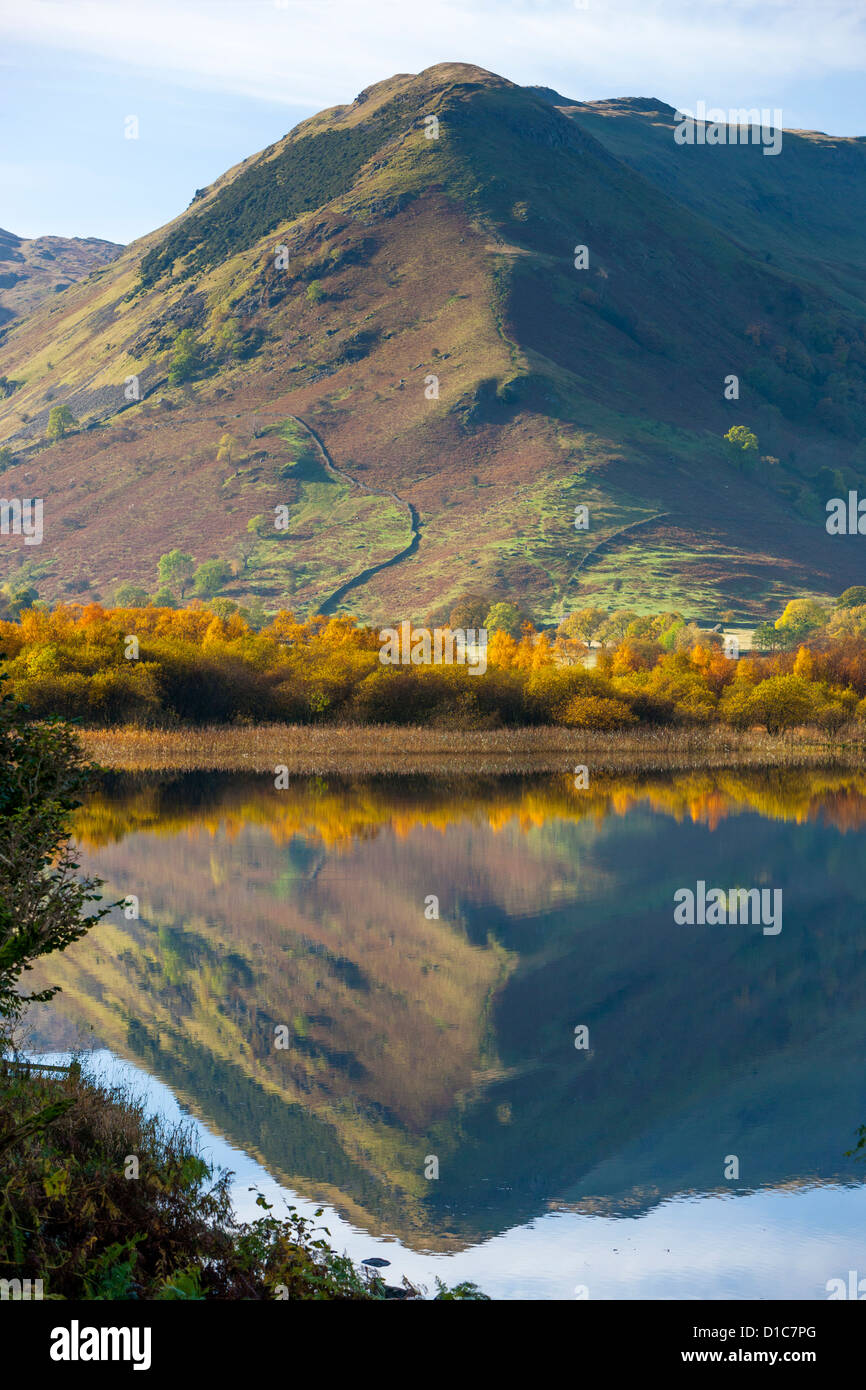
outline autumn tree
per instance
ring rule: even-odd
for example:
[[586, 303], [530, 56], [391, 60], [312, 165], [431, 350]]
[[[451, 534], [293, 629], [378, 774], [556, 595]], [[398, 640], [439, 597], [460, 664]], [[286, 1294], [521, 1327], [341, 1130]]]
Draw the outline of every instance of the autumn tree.
[[827, 613], [824, 607], [813, 599], [797, 599], [789, 602], [775, 625], [777, 630], [798, 641], [819, 630], [826, 623]]
[[572, 612], [564, 619], [558, 629], [560, 634], [568, 638], [579, 638], [589, 646], [599, 633], [607, 616], [604, 610], [597, 607], [589, 606]]
[[852, 637], [866, 637], [866, 604], [857, 606], [836, 609], [828, 624], [827, 632], [830, 637], [837, 640]]
[[754, 688], [750, 701], [752, 723], [763, 724], [771, 735], [779, 734], [800, 724], [807, 724], [817, 712], [820, 702], [816, 697], [818, 692], [801, 676], [791, 674], [771, 677]]
[[592, 695], [575, 695], [566, 705], [559, 720], [568, 727], [610, 730], [620, 729], [638, 722], [628, 703], [621, 699]]
[[477, 593], [467, 593], [456, 602], [449, 615], [449, 626], [453, 629], [477, 629], [485, 626], [485, 618], [491, 607], [489, 599]]
[[600, 630], [600, 636], [604, 642], [618, 645], [625, 637], [631, 624], [638, 616], [634, 611], [626, 609], [620, 609], [615, 611], [607, 617]]
[[225, 463], [230, 466], [237, 461], [239, 450], [238, 442], [236, 438], [228, 433], [224, 433], [220, 439], [217, 454], [217, 462], [221, 463]]

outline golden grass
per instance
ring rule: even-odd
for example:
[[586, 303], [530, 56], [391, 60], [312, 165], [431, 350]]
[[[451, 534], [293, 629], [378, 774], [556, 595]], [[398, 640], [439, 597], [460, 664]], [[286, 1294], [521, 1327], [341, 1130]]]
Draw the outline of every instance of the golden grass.
[[772, 737], [758, 729], [742, 733], [718, 726], [700, 729], [643, 729], [613, 732], [581, 731], [551, 726], [479, 731], [407, 726], [326, 726], [266, 725], [250, 727], [209, 727], [151, 731], [134, 727], [106, 730], [83, 730], [81, 735], [88, 757], [108, 768], [135, 771], [273, 771], [282, 764], [294, 774], [488, 774], [567, 771], [582, 763], [596, 771], [655, 771], [766, 766], [817, 767], [832, 763], [855, 767], [866, 766], [866, 736], [859, 734], [830, 743], [820, 730], [798, 730], [792, 735]]

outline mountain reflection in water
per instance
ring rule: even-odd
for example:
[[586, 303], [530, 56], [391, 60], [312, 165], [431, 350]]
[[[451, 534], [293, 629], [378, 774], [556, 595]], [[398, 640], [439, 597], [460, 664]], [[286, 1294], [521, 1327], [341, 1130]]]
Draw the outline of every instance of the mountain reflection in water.
[[[620, 1218], [646, 1214], [675, 1196], [744, 1194], [771, 1187], [789, 1195], [829, 1183], [853, 1189], [864, 1170], [844, 1156], [866, 1116], [866, 955], [864, 951], [866, 777], [852, 773], [784, 770], [605, 779], [580, 792], [568, 776], [447, 780], [302, 778], [278, 792], [269, 778], [200, 774], [108, 778], [76, 816], [84, 868], [105, 878], [108, 898], [137, 897], [140, 917], [128, 921], [120, 910], [38, 972], [64, 991], [36, 1014], [39, 1049], [69, 1047], [80, 1032], [164, 1082], [205, 1124], [257, 1160], [275, 1180], [312, 1201], [321, 1200], [370, 1236], [392, 1233], [413, 1249], [457, 1252], [555, 1211]], [[782, 888], [785, 928], [773, 938], [750, 926], [682, 927], [673, 921], [673, 894], [702, 878], [710, 886]], [[589, 1027], [589, 1048], [575, 1048], [575, 1028]], [[739, 1179], [724, 1178], [728, 1155], [739, 1159]], [[438, 1158], [439, 1178], [424, 1177], [430, 1155]]]

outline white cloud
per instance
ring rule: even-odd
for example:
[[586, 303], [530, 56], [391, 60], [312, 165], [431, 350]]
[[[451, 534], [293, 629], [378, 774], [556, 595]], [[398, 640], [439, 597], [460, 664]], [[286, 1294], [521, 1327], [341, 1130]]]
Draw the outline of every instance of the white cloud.
[[522, 83], [547, 83], [575, 96], [654, 94], [690, 106], [700, 97], [720, 104], [773, 103], [774, 89], [793, 80], [862, 71], [866, 58], [866, 7], [857, 0], [597, 0], [582, 9], [572, 0], [368, 0], [144, 0], [129, 6], [109, 0], [1, 0], [0, 33], [10, 39], [106, 60], [184, 83], [313, 109], [350, 100], [363, 87], [399, 71], [417, 71], [436, 62], [455, 60], [478, 63]]

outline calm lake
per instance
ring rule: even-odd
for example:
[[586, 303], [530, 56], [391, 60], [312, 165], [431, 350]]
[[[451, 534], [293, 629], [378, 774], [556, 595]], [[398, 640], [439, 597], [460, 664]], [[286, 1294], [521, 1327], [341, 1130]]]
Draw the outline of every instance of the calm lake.
[[[34, 1012], [33, 1052], [58, 1054], [86, 1045], [99, 1072], [131, 1078], [156, 1109], [196, 1124], [205, 1153], [236, 1172], [235, 1201], [243, 1215], [256, 1215], [253, 1188], [309, 1211], [322, 1204], [333, 1243], [356, 1258], [385, 1257], [389, 1282], [473, 1279], [494, 1298], [826, 1299], [829, 1279], [866, 1278], [866, 1164], [846, 1157], [866, 1119], [866, 775], [790, 770], [606, 779], [579, 791], [568, 776], [439, 780], [299, 778], [279, 792], [270, 777], [199, 774], [110, 777], [76, 815], [82, 866], [106, 880], [106, 897], [131, 899], [85, 938], [38, 972], [64, 992]], [[782, 930], [768, 935], [760, 925], [677, 925], [673, 895], [702, 881], [710, 888], [782, 890]]]

